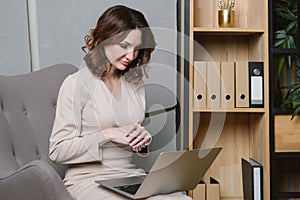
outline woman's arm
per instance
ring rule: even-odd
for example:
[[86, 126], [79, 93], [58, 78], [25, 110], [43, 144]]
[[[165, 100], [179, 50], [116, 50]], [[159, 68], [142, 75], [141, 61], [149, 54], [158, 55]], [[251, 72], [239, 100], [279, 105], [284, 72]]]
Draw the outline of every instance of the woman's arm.
[[79, 163], [97, 161], [102, 161], [102, 154], [100, 149], [99, 151], [99, 146], [107, 142], [107, 139], [104, 137], [99, 137], [99, 132], [86, 135], [81, 134], [81, 112], [83, 108], [85, 102], [82, 100], [86, 98], [86, 92], [84, 92], [83, 88], [79, 81], [77, 81], [77, 75], [71, 75], [64, 81], [60, 89], [58, 97], [57, 104], [56, 115], [52, 131], [50, 138], [49, 158], [58, 163], [65, 164]]

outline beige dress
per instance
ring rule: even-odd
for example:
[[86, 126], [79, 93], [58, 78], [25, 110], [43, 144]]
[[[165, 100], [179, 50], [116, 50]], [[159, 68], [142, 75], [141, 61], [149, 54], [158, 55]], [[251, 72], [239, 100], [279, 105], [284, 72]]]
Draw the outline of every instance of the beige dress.
[[[125, 79], [121, 78], [121, 98], [117, 100], [102, 81], [92, 75], [88, 68], [84, 67], [77, 72], [67, 77], [60, 88], [57, 104], [57, 110], [52, 132], [50, 139], [50, 146], [49, 155], [52, 160], [58, 163], [69, 165], [64, 181], [66, 188], [75, 199], [80, 200], [121, 200], [126, 198], [99, 186], [94, 181], [99, 180], [117, 178], [145, 174], [142, 169], [137, 169], [132, 162], [133, 153], [131, 149], [128, 145], [123, 145], [107, 141], [105, 137], [102, 138], [98, 136], [102, 129], [127, 125], [139, 121], [143, 121], [145, 109], [145, 95], [144, 86], [142, 82], [136, 85], [128, 83]], [[146, 199], [155, 200], [179, 199], [177, 200], [192, 199], [180, 192], [166, 195], [158, 195]]]

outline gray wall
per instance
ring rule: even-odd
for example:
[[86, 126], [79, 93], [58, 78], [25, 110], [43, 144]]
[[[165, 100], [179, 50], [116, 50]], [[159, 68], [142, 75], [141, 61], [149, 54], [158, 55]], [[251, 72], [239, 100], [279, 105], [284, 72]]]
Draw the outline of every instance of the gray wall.
[[[74, 1], [68, 0], [37, 0], [37, 16], [39, 44], [40, 66], [46, 66], [55, 63], [67, 62], [79, 66], [81, 65], [83, 53], [81, 48], [84, 44], [83, 38], [88, 32], [89, 28], [94, 28], [99, 15], [107, 8], [115, 4], [123, 4], [142, 11], [145, 15], [152, 27], [159, 27], [176, 30], [176, 4], [174, 0], [163, 0], [165, 1], [153, 0], [149, 1], [143, 0], [120, 0], [116, 1], [90, 0], [78, 0]], [[159, 45], [161, 43], [160, 39], [164, 40], [167, 38], [162, 38], [158, 35], [155, 35]], [[173, 40], [169, 45], [172, 45], [174, 49], [174, 38], [168, 38]]]
[[26, 1], [19, 1], [1, 0], [0, 9], [0, 38], [1, 43], [0, 48], [0, 74], [11, 75], [15, 74], [26, 73], [30, 71], [30, 51], [29, 44], [27, 7], [26, 6]]
[[[88, 0], [29, 0], [25, 1], [7, 0], [1, 0], [0, 13], [0, 23], [1, 29], [0, 34], [1, 42], [0, 51], [1, 55], [0, 66], [0, 74], [8, 75], [12, 75], [25, 73], [43, 68], [53, 64], [62, 63], [70, 63], [80, 68], [83, 63], [83, 58], [84, 54], [81, 48], [84, 44], [84, 36], [88, 33], [89, 29], [94, 28], [97, 20], [100, 14], [109, 7], [116, 4], [123, 4], [138, 10], [144, 13], [154, 33], [157, 45], [150, 64], [150, 78], [145, 80], [146, 84], [151, 85], [160, 85], [168, 91], [163, 94], [154, 94], [150, 91], [147, 95], [147, 100], [148, 104], [147, 109], [152, 111], [166, 107], [170, 107], [176, 105], [176, 32], [177, 28], [176, 9], [177, 0]], [[161, 151], [168, 150], [174, 148], [176, 142], [174, 137], [175, 131], [175, 111], [171, 111], [157, 116], [153, 116], [147, 120], [147, 127], [155, 137], [154, 142], [160, 142], [160, 144], [154, 148], [154, 152], [146, 157], [149, 165]], [[165, 105], [159, 105], [163, 101]], [[144, 158], [136, 158], [139, 160]]]

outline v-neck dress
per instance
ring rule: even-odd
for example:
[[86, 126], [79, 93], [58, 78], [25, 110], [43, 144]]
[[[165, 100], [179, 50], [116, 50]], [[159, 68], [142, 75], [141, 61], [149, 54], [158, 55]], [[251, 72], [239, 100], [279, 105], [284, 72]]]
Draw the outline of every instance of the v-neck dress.
[[[63, 181], [67, 189], [76, 200], [122, 200], [126, 198], [99, 186], [95, 182], [95, 180], [100, 180], [125, 177], [146, 174], [142, 169], [138, 169], [132, 161], [133, 152], [130, 146], [116, 143], [108, 141], [101, 133], [103, 129], [128, 125], [144, 119], [145, 107], [145, 91], [143, 82], [136, 84], [130, 84], [121, 76], [120, 88], [121, 92], [118, 100], [100, 79], [92, 75], [88, 68], [84, 67], [77, 72], [67, 77], [64, 81], [59, 92], [55, 119], [50, 139], [49, 157], [57, 163], [69, 165]], [[191, 198], [179, 192], [166, 195], [157, 195], [146, 199], [153, 200], [178, 199], [182, 200]]]

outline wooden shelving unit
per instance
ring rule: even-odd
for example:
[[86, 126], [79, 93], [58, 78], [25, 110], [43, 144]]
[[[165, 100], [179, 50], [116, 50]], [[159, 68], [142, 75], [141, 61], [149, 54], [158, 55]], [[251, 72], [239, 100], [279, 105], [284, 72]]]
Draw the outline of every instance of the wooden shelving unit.
[[234, 62], [239, 61], [256, 61], [263, 62], [264, 66], [264, 94], [268, 94], [269, 85], [268, 82], [268, 0], [236, 0], [236, 4], [234, 8], [235, 14], [235, 27], [231, 28], [220, 28], [218, 25], [218, 1], [204, 0], [192, 0], [190, 3], [190, 26], [189, 63], [189, 82], [192, 89], [189, 93], [189, 142], [190, 148], [197, 148], [217, 146], [223, 147], [222, 151], [213, 164], [207, 173], [204, 178], [212, 177], [218, 181], [220, 185], [220, 199], [243, 199], [242, 180], [241, 158], [252, 158], [259, 162], [263, 165], [264, 173], [264, 195], [266, 200], [270, 199], [269, 184], [269, 167], [269, 103], [268, 95], [264, 95], [264, 108], [233, 108], [227, 109], [209, 108], [205, 109], [195, 108], [195, 93], [192, 91], [195, 84], [194, 79], [195, 70], [194, 65], [194, 61], [214, 61], [223, 62], [230, 61]]

